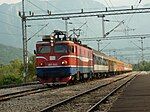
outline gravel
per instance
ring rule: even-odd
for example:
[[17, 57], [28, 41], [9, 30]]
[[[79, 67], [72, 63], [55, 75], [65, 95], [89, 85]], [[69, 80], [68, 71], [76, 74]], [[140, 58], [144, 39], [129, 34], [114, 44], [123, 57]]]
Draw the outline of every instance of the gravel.
[[0, 108], [1, 112], [37, 112], [46, 107], [56, 103], [70, 97], [88, 89], [95, 87], [96, 85], [100, 85], [105, 84], [112, 81], [113, 80], [115, 80], [124, 76], [128, 75], [130, 74], [123, 74], [125, 75], [120, 75], [114, 76], [110, 78], [101, 79], [99, 80], [94, 80], [86, 83], [82, 83], [75, 85], [65, 87], [57, 89], [46, 91], [41, 93], [33, 94], [26, 96], [12, 99], [7, 101], [1, 102], [0, 103]]
[[4, 94], [6, 94], [18, 92], [32, 89], [41, 87], [45, 87], [43, 86], [45, 85], [39, 84], [35, 85], [30, 85], [18, 87], [7, 88], [5, 89], [0, 89], [0, 96]]
[[116, 88], [117, 87], [123, 83], [131, 78], [133, 76], [129, 76], [131, 77], [128, 77], [122, 80], [118, 81], [106, 86], [99, 89], [90, 93], [91, 94], [86, 94], [75, 99], [66, 104], [59, 107], [51, 111], [56, 112], [63, 111], [67, 112], [65, 111], [72, 112], [86, 112], [89, 108], [90, 107], [94, 105], [96, 103], [106, 95]]

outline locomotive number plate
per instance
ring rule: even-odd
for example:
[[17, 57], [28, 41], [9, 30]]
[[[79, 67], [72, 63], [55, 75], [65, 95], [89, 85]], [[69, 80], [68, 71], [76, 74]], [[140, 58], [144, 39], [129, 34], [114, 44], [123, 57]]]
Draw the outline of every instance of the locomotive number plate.
[[56, 56], [50, 56], [50, 60], [56, 60]]

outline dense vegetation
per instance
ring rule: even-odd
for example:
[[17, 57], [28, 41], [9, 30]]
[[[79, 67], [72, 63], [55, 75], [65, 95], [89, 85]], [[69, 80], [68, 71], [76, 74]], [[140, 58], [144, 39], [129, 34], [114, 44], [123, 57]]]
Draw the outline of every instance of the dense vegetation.
[[144, 61], [142, 62], [141, 62], [137, 64], [133, 65], [133, 69], [137, 71], [150, 71], [150, 62]]
[[[0, 85], [15, 84], [23, 83], [24, 79], [23, 74], [23, 65], [21, 61], [22, 60], [16, 59], [11, 61], [10, 62], [8, 65], [1, 65], [0, 68]], [[29, 65], [28, 63], [29, 69], [28, 76], [26, 78], [28, 82], [31, 81], [32, 81], [36, 80], [35, 71], [35, 63], [34, 59], [35, 59], [33, 55], [29, 60]]]

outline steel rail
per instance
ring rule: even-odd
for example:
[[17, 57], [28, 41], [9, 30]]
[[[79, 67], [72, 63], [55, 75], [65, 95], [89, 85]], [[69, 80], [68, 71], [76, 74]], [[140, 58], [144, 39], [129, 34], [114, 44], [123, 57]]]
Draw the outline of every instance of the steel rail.
[[120, 85], [115, 89], [105, 96], [98, 102], [87, 111], [88, 112], [92, 112], [97, 109], [97, 108], [101, 103], [105, 102], [108, 98], [109, 97], [113, 95], [115, 93], [121, 88], [126, 85], [126, 84], [132, 80], [137, 76], [135, 74], [133, 77], [122, 84]]
[[11, 99], [14, 98], [25, 96], [32, 94], [38, 93], [50, 90], [52, 88], [39, 87], [41, 88], [36, 88], [28, 90], [22, 91], [11, 93], [0, 95], [0, 103], [2, 101], [6, 101]]
[[5, 89], [7, 88], [18, 87], [31, 85], [41, 84], [38, 82], [29, 82], [31, 83], [27, 83], [17, 84], [5, 85], [0, 86], [0, 89]]
[[40, 112], [48, 112], [59, 106], [64, 104], [70, 101], [75, 99], [76, 98], [89, 93], [90, 92], [92, 92], [98, 89], [106, 86], [118, 81], [128, 77], [129, 76], [125, 76], [125, 77], [120, 78], [114, 81], [110, 82], [106, 84], [101, 85], [88, 90], [73, 96], [67, 99], [61, 101], [57, 103], [47, 107], [41, 110]]

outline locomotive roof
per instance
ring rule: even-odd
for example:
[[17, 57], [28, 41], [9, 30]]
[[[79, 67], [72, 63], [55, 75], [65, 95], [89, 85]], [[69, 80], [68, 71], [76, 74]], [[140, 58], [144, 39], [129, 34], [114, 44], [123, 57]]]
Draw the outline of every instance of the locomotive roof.
[[[66, 43], [77, 44], [77, 45], [85, 47], [89, 49], [93, 49], [84, 44], [81, 44], [80, 40], [79, 42], [70, 40], [61, 40], [59, 41], [54, 42], [57, 44], [65, 43], [64, 44]], [[48, 41], [38, 41], [37, 44], [50, 44], [52, 42]]]

